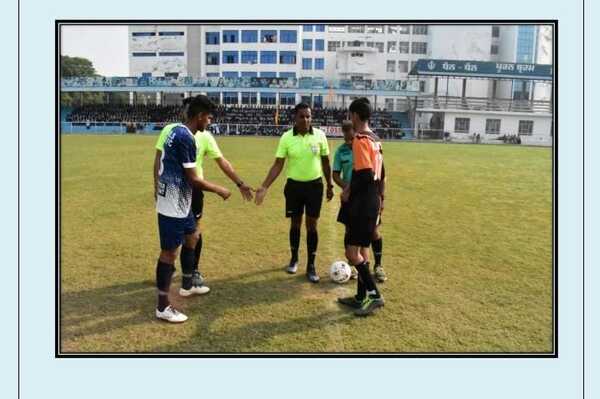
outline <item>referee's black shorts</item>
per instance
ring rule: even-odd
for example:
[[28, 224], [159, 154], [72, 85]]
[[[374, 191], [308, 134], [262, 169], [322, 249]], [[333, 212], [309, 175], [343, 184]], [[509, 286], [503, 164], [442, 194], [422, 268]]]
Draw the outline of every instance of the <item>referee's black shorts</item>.
[[351, 196], [348, 206], [348, 217], [346, 225], [348, 229], [348, 244], [353, 246], [368, 247], [370, 246], [376, 228], [380, 221], [380, 204], [379, 195], [375, 192], [368, 192], [360, 195]]
[[204, 193], [201, 189], [193, 188], [192, 195], [192, 200], [191, 209], [195, 220], [197, 221], [202, 218], [204, 199]]
[[307, 216], [314, 218], [319, 218], [322, 204], [324, 189], [322, 179], [319, 178], [312, 181], [305, 182], [301, 182], [290, 179], [287, 180], [284, 190], [284, 194], [286, 202], [285, 210], [286, 217], [299, 216], [303, 215], [305, 210]]

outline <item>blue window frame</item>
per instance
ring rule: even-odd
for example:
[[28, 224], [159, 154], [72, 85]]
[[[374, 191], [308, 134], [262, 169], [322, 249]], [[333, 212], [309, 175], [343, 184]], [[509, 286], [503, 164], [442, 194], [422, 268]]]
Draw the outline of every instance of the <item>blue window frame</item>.
[[285, 105], [295, 105], [295, 98], [296, 94], [294, 93], [281, 93], [280, 96], [280, 104]]
[[277, 52], [275, 51], [261, 51], [260, 54], [260, 63], [263, 64], [276, 64], [277, 62]]
[[256, 77], [258, 76], [257, 72], [241, 72], [241, 77]]
[[208, 72], [210, 73], [206, 73], [206, 77], [219, 77], [219, 73], [213, 72]]
[[277, 77], [277, 76], [276, 72], [261, 72], [260, 75], [260, 77], [273, 78]]
[[142, 77], [151, 77], [152, 75], [152, 73], [150, 72], [144, 72], [140, 75], [142, 75]]
[[312, 39], [303, 39], [303, 48], [302, 46], [303, 51], [312, 51], [313, 47], [312, 45], [313, 43]]
[[257, 104], [257, 93], [253, 92], [242, 92], [242, 104]]
[[209, 65], [219, 65], [219, 53], [217, 52], [207, 52], [206, 55], [206, 64]]
[[158, 32], [159, 36], [184, 36], [184, 32], [180, 31], [165, 31], [161, 32]]
[[154, 36], [157, 34], [154, 32], [132, 32], [132, 36], [135, 37], [143, 37], [150, 36]]
[[132, 55], [134, 57], [152, 57], [156, 56], [156, 53], [154, 52], [133, 52]]
[[239, 32], [236, 30], [224, 30], [222, 34], [222, 42], [225, 43], [236, 43], [238, 42], [238, 38]]
[[315, 31], [318, 32], [325, 32], [325, 25], [321, 24], [317, 24], [319, 25], [315, 25]]
[[324, 58], [316, 58], [315, 61], [315, 70], [323, 70], [325, 65]]
[[322, 39], [316, 39], [315, 42], [315, 51], [324, 51], [324, 40]]
[[297, 31], [295, 30], [281, 30], [280, 33], [280, 41], [283, 43], [296, 43], [297, 41]]
[[238, 59], [238, 51], [223, 51], [222, 54], [222, 63], [225, 64], [237, 64], [239, 60]]
[[184, 52], [159, 52], [158, 56], [184, 56]]
[[280, 51], [279, 59], [279, 63], [282, 64], [296, 64], [296, 52], [294, 51]]
[[258, 55], [257, 51], [242, 51], [241, 54], [241, 63], [244, 64], [257, 64], [258, 62]]
[[303, 31], [306, 32], [312, 32], [313, 30], [313, 25], [303, 25]]
[[277, 43], [277, 31], [275, 30], [261, 30], [261, 42], [264, 43]]
[[319, 108], [323, 106], [323, 97], [320, 95], [316, 95], [314, 96], [313, 97], [313, 106], [315, 107], [319, 107]]
[[205, 40], [206, 44], [211, 45], [218, 45], [219, 43], [219, 36], [220, 36], [218, 32], [206, 32], [205, 37], [206, 35]]
[[302, 69], [305, 70], [311, 70], [312, 68], [312, 59], [310, 58], [303, 58], [302, 61]]
[[238, 104], [238, 92], [223, 92], [223, 103], [226, 104]]
[[242, 30], [242, 42], [245, 43], [254, 43], [258, 42], [258, 31], [256, 30]]
[[296, 78], [296, 73], [294, 72], [280, 72], [279, 75], [280, 78]]
[[224, 78], [238, 78], [239, 76], [238, 72], [236, 71], [225, 71], [221, 73]]
[[275, 93], [265, 92], [261, 92], [260, 95], [261, 98], [260, 103], [263, 105], [267, 105], [271, 104], [272, 105], [276, 104], [276, 95]]

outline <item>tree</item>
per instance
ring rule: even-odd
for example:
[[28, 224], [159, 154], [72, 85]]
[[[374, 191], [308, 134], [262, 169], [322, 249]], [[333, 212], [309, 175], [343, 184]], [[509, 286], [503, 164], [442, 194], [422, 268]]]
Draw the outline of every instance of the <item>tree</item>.
[[[60, 66], [61, 78], [78, 77], [96, 77], [100, 76], [96, 71], [91, 61], [85, 58], [79, 57], [71, 57], [61, 55], [60, 62]], [[105, 103], [105, 94], [97, 92], [66, 92], [60, 94], [61, 102], [61, 106], [73, 106], [87, 104], [98, 104]]]

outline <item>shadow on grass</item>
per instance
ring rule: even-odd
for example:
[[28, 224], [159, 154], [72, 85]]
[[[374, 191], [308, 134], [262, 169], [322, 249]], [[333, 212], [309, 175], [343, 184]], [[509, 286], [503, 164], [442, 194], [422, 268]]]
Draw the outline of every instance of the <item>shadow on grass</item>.
[[[171, 302], [190, 317], [186, 325], [192, 323], [195, 330], [191, 337], [188, 332], [184, 339], [178, 339], [176, 330], [160, 345], [149, 350], [150, 352], [248, 352], [261, 343], [269, 340], [275, 336], [301, 332], [312, 329], [324, 328], [331, 320], [341, 321], [351, 316], [336, 307], [308, 317], [301, 313], [296, 318], [291, 311], [289, 317], [265, 321], [245, 323], [243, 319], [244, 307], [250, 312], [256, 312], [275, 304], [289, 302], [290, 311], [302, 306], [303, 293], [312, 288], [303, 275], [289, 276], [279, 267], [249, 273], [227, 279], [207, 281], [212, 290], [209, 295], [187, 298], [180, 297], [177, 292], [180, 286], [180, 280], [176, 279], [171, 288]], [[149, 329], [176, 328], [154, 318], [156, 291], [150, 281], [140, 281], [75, 292], [63, 293], [61, 299], [61, 345], [72, 347], [78, 339], [115, 332], [141, 325]], [[229, 317], [237, 317], [236, 324], [244, 326], [225, 330], [215, 325]], [[325, 285], [317, 284], [319, 293], [326, 289]], [[256, 314], [247, 318], [267, 316]], [[106, 338], [99, 338], [98, 345]], [[132, 343], [132, 351], [136, 343]]]

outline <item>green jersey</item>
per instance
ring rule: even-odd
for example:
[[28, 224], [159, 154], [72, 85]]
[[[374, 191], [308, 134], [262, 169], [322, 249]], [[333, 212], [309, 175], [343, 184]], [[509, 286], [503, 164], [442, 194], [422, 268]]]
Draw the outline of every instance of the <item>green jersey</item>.
[[334, 157], [332, 170], [335, 172], [341, 172], [341, 177], [344, 182], [350, 183], [352, 174], [353, 164], [353, 160], [352, 147], [344, 142], [336, 151]]
[[321, 177], [323, 174], [322, 170], [321, 157], [329, 155], [329, 146], [324, 132], [311, 126], [311, 130], [303, 135], [299, 134], [294, 128], [287, 131], [280, 138], [276, 153], [276, 158], [287, 158], [287, 177], [293, 180], [302, 182], [311, 181]]

